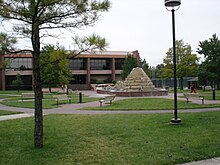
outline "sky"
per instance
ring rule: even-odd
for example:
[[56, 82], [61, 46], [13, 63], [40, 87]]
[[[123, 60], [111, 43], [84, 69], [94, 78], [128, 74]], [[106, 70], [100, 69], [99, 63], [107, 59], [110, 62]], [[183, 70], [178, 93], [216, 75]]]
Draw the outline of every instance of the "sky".
[[[131, 51], [138, 50], [142, 59], [145, 59], [150, 66], [155, 66], [162, 63], [167, 51], [172, 45], [172, 16], [170, 11], [167, 11], [164, 5], [164, 0], [110, 0], [112, 6], [108, 12], [102, 13], [100, 19], [93, 27], [85, 28], [75, 32], [75, 34], [71, 34], [65, 30], [64, 34], [58, 39], [45, 39], [44, 42], [55, 43], [59, 41], [60, 45], [64, 46], [68, 49], [72, 48], [71, 42], [72, 44], [71, 36], [76, 34], [83, 35], [87, 35], [94, 33], [106, 38], [106, 39], [109, 44], [107, 50], [112, 51]], [[208, 40], [215, 32], [220, 38], [220, 0], [182, 0], [180, 8], [175, 13], [175, 17], [176, 39], [182, 39], [187, 44], [191, 45], [194, 53], [196, 53], [200, 41]], [[25, 43], [24, 40], [19, 42], [19, 46], [23, 48], [30, 47], [30, 43]]]

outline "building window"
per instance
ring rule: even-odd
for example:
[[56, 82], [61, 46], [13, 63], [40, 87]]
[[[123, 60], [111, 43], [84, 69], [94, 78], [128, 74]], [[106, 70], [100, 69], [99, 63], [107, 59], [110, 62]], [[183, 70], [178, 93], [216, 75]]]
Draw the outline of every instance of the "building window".
[[32, 58], [5, 58], [5, 62], [6, 61], [8, 62], [8, 66], [7, 64], [6, 69], [10, 69], [21, 70], [29, 70], [33, 68], [32, 63]]
[[86, 65], [84, 64], [86, 64], [86, 60], [84, 59], [70, 59], [69, 64], [69, 68], [72, 70], [85, 70], [86, 69]]
[[70, 81], [70, 84], [86, 84], [86, 75], [74, 75], [73, 78], [74, 79]]
[[111, 68], [111, 59], [92, 59], [91, 58], [90, 63], [91, 70], [110, 70]]
[[115, 59], [115, 69], [118, 70], [122, 70], [122, 67], [124, 64], [125, 59]]
[[[22, 82], [23, 82], [20, 88], [20, 90], [32, 90], [32, 76], [30, 75], [21, 75]], [[17, 90], [17, 87], [16, 87], [12, 84], [13, 80], [16, 80], [16, 76], [14, 75], [12, 76], [5, 76], [6, 91], [7, 90]]]

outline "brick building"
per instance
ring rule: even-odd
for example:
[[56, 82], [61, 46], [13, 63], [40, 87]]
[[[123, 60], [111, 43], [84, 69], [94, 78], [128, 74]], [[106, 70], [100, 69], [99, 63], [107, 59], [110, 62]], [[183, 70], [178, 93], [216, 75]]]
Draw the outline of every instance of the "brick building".
[[[111, 80], [121, 80], [120, 75], [122, 71], [122, 66], [129, 53], [137, 59], [141, 59], [137, 50], [132, 52], [118, 51], [113, 51], [97, 52], [93, 54], [86, 53], [80, 55], [73, 59], [70, 59], [69, 66], [72, 72], [75, 81], [70, 81], [69, 88], [82, 90], [83, 89], [91, 89], [91, 84], [99, 82], [108, 83], [113, 81]], [[24, 83], [21, 89], [32, 89], [33, 78], [32, 65], [32, 55], [29, 53], [22, 53], [14, 55], [0, 55], [0, 61], [9, 61], [9, 62], [5, 69], [0, 71], [0, 90], [7, 90], [14, 89], [14, 87], [11, 82], [16, 79], [16, 75], [19, 73], [22, 77]]]

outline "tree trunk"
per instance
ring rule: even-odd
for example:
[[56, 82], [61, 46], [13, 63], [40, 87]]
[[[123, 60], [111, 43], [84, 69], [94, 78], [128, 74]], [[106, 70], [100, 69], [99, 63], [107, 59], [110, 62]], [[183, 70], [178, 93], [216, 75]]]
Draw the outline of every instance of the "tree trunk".
[[183, 90], [183, 77], [180, 77], [180, 89]]
[[43, 146], [43, 122], [42, 103], [42, 96], [43, 96], [41, 83], [40, 70], [39, 58], [40, 56], [40, 43], [39, 30], [39, 26], [37, 23], [33, 23], [32, 28], [32, 35], [31, 40], [32, 38], [33, 53], [32, 51], [33, 59], [33, 71], [34, 83], [33, 88], [34, 86], [35, 100], [35, 119], [34, 138], [34, 146], [37, 148], [42, 148]]

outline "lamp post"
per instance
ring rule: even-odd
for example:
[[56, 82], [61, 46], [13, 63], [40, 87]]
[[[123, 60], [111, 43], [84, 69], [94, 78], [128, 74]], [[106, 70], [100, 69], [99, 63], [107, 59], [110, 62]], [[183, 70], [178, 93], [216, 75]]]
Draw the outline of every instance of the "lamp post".
[[181, 2], [181, 0], [165, 0], [165, 5], [166, 9], [172, 12], [172, 24], [173, 40], [173, 66], [174, 82], [174, 118], [171, 119], [171, 124], [181, 124], [181, 120], [182, 119], [178, 118], [177, 105], [177, 86], [176, 69], [176, 52], [175, 35], [175, 11], [179, 9]]

